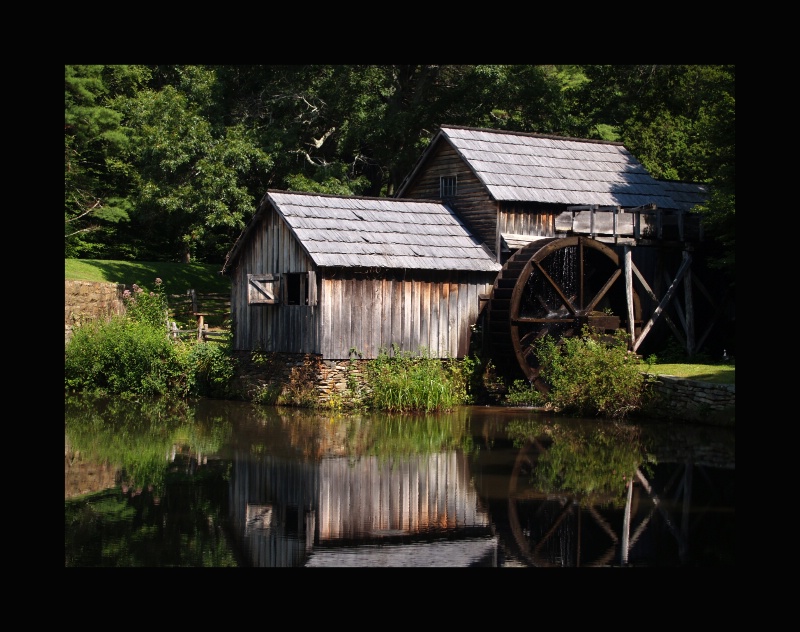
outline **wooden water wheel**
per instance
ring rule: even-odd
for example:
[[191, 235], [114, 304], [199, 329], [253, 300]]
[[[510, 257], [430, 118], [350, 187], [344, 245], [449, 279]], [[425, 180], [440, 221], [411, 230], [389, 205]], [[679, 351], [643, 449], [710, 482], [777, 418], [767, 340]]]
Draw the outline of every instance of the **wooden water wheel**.
[[540, 379], [538, 363], [530, 345], [537, 339], [546, 335], [561, 339], [580, 335], [585, 324], [599, 333], [611, 333], [621, 328], [629, 332], [629, 314], [633, 313], [634, 325], [641, 325], [641, 310], [639, 298], [632, 288], [627, 292], [619, 256], [609, 246], [587, 237], [572, 236], [564, 238], [546, 238], [529, 243], [511, 256], [495, 280], [488, 310], [488, 352], [500, 372], [510, 376], [520, 373], [540, 390], [547, 391], [547, 385]]

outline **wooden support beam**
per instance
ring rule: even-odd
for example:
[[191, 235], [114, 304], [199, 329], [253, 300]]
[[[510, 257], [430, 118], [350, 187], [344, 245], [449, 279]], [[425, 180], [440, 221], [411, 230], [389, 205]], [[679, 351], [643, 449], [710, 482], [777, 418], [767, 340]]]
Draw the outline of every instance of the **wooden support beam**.
[[[657, 296], [638, 269], [634, 264], [632, 268], [635, 275], [646, 292], [654, 302], [659, 303]], [[665, 320], [681, 344], [684, 345], [685, 343], [681, 333], [671, 319], [666, 313], [663, 313]], [[640, 336], [636, 341], [634, 345], [633, 351], [636, 351], [645, 337], [647, 332], [643, 330], [642, 334]], [[652, 319], [654, 325], [657, 320], [659, 316], [655, 315]]]
[[[695, 320], [693, 302], [693, 286], [692, 282], [693, 276], [691, 266], [687, 266], [686, 273], [684, 279], [684, 304], [686, 312], [686, 350], [689, 357], [693, 356], [695, 352]], [[683, 259], [691, 261], [691, 257], [687, 251], [683, 251]]]
[[628, 314], [628, 332], [630, 336], [630, 341], [629, 346], [632, 346], [636, 338], [635, 329], [633, 295], [632, 253], [630, 246], [624, 246], [624, 279], [626, 295], [626, 302]]
[[[643, 329], [639, 337], [634, 343], [633, 350], [635, 352], [660, 315], [662, 314], [669, 303], [679, 284], [691, 263], [691, 257], [687, 255], [684, 259], [674, 281], [670, 285], [665, 295], [649, 320]], [[642, 283], [649, 289], [641, 274], [637, 271], [637, 276]], [[657, 300], [653, 293], [653, 298]]]

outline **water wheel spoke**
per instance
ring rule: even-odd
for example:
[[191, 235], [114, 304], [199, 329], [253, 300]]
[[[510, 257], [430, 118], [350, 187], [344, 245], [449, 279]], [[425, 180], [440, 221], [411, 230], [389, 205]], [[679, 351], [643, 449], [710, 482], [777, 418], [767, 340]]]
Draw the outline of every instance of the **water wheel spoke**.
[[536, 268], [540, 273], [549, 283], [559, 296], [563, 303], [563, 307], [566, 307], [569, 312], [574, 315], [576, 313], [576, 309], [572, 304], [571, 300], [564, 292], [560, 284], [555, 281], [542, 266], [540, 262], [535, 262]]
[[524, 348], [528, 348], [535, 339], [539, 337], [540, 331], [539, 329], [532, 329], [524, 335], [520, 337], [520, 345]]
[[607, 293], [622, 273], [618, 268], [610, 277], [591, 301], [586, 305], [586, 311], [593, 311], [595, 308]]

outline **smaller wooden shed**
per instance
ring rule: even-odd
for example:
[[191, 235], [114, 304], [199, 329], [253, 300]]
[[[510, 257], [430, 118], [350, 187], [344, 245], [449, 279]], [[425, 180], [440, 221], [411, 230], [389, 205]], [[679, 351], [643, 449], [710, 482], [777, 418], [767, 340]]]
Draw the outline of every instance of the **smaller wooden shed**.
[[341, 360], [356, 356], [366, 359], [376, 358], [382, 349], [396, 348], [413, 354], [426, 349], [432, 357], [462, 358], [469, 354], [471, 329], [501, 267], [489, 250], [467, 230], [457, 215], [440, 201], [336, 196], [270, 190], [265, 194], [255, 214], [226, 257], [222, 272], [232, 277], [231, 306], [234, 349], [319, 355], [324, 360]]

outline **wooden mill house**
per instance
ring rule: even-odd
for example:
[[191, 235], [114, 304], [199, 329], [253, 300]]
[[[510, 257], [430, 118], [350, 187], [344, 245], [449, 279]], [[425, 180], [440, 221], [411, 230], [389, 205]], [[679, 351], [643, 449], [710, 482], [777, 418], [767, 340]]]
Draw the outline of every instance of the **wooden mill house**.
[[[475, 325], [486, 324], [491, 351], [505, 355], [533, 380], [525, 354], [532, 337], [547, 333], [574, 334], [581, 323], [628, 330], [636, 351], [661, 317], [690, 353], [701, 347], [711, 328], [696, 333], [691, 258], [702, 237], [699, 215], [689, 210], [708, 194], [704, 185], [658, 181], [619, 143], [442, 125], [393, 199], [267, 191], [253, 218], [229, 252], [223, 270], [232, 279], [231, 302], [235, 349], [315, 355], [324, 361], [375, 358], [383, 348], [415, 353], [425, 348], [433, 357], [466, 357]], [[558, 277], [572, 251], [578, 252], [580, 279]], [[679, 283], [684, 282], [683, 305], [677, 300]], [[713, 297], [698, 279], [696, 284], [713, 303]], [[602, 279], [593, 286], [582, 280], [593, 276]]]
[[267, 191], [253, 219], [229, 255], [224, 270], [232, 276], [231, 306], [234, 325], [234, 349], [321, 355], [322, 359], [376, 358], [382, 347], [415, 353], [425, 347], [433, 357], [464, 357], [468, 351], [471, 327], [478, 319], [479, 297], [489, 292], [500, 265], [491, 254], [464, 226], [452, 210], [438, 201], [355, 197]]

